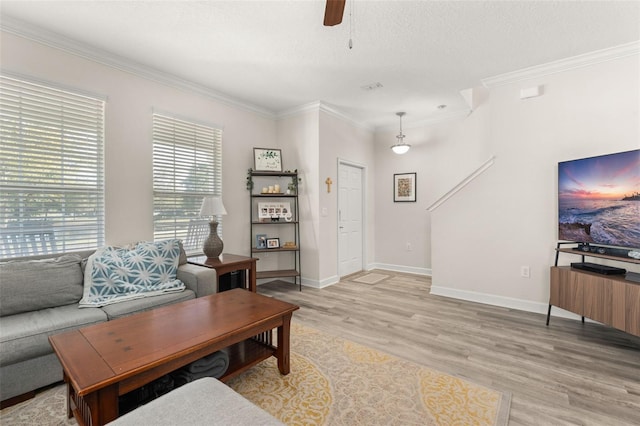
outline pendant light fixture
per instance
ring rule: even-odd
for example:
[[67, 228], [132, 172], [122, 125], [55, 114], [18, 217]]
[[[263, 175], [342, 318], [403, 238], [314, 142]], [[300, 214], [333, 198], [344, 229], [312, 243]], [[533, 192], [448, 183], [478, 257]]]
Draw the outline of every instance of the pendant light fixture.
[[404, 142], [405, 135], [402, 132], [402, 118], [405, 114], [405, 112], [397, 112], [396, 114], [400, 119], [400, 129], [399, 133], [396, 137], [398, 142], [390, 147], [394, 153], [399, 154], [403, 154], [409, 151], [410, 145]]

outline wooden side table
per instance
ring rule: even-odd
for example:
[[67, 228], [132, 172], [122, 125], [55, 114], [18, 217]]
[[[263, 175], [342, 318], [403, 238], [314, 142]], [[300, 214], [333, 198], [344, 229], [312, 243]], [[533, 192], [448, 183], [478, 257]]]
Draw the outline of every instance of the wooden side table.
[[255, 293], [257, 291], [256, 276], [256, 266], [257, 258], [249, 257], [226, 253], [224, 253], [218, 257], [220, 258], [208, 258], [204, 256], [188, 257], [188, 263], [194, 264], [214, 269], [216, 270], [217, 280], [216, 287], [217, 285], [216, 291], [219, 292], [219, 279], [221, 275], [232, 272], [242, 270], [246, 270], [248, 274], [248, 283], [245, 288]]

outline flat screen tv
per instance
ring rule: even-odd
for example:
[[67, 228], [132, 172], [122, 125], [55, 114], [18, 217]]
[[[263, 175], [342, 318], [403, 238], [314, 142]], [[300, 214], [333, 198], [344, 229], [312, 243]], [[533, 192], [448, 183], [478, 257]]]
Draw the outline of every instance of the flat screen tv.
[[562, 162], [558, 163], [559, 240], [582, 243], [597, 244], [634, 249], [640, 248], [640, 149], [624, 152]]

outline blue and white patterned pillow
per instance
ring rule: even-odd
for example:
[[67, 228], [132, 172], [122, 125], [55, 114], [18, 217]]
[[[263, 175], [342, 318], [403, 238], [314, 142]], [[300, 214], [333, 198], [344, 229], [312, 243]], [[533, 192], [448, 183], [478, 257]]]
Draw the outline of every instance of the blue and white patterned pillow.
[[176, 279], [180, 253], [180, 247], [179, 240], [172, 239], [154, 242], [145, 242], [137, 244], [133, 249], [121, 248], [108, 246], [98, 250], [89, 257], [85, 271], [84, 293], [79, 305], [83, 307], [97, 307], [119, 302], [170, 292], [176, 292], [183, 291], [186, 287], [180, 280]]

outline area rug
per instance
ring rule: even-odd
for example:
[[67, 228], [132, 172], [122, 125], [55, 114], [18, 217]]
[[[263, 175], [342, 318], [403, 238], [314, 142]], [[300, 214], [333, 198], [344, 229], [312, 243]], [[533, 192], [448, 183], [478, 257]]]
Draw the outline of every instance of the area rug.
[[[301, 325], [293, 322], [291, 334], [291, 373], [285, 377], [280, 375], [274, 357], [264, 361], [228, 383], [232, 388], [288, 425], [350, 425], [482, 425], [505, 426], [508, 422], [511, 395], [449, 375]], [[66, 419], [65, 385], [59, 385], [38, 394], [34, 399], [0, 411], [0, 425], [76, 425], [75, 419]]]
[[364, 275], [361, 277], [351, 280], [353, 281], [368, 284], [375, 284], [389, 277], [389, 275], [380, 274], [376, 273], [371, 273]]
[[280, 376], [274, 357], [265, 361], [229, 382], [232, 388], [288, 425], [507, 425], [511, 395], [424, 367], [349, 341], [294, 323], [291, 332], [291, 374]]

